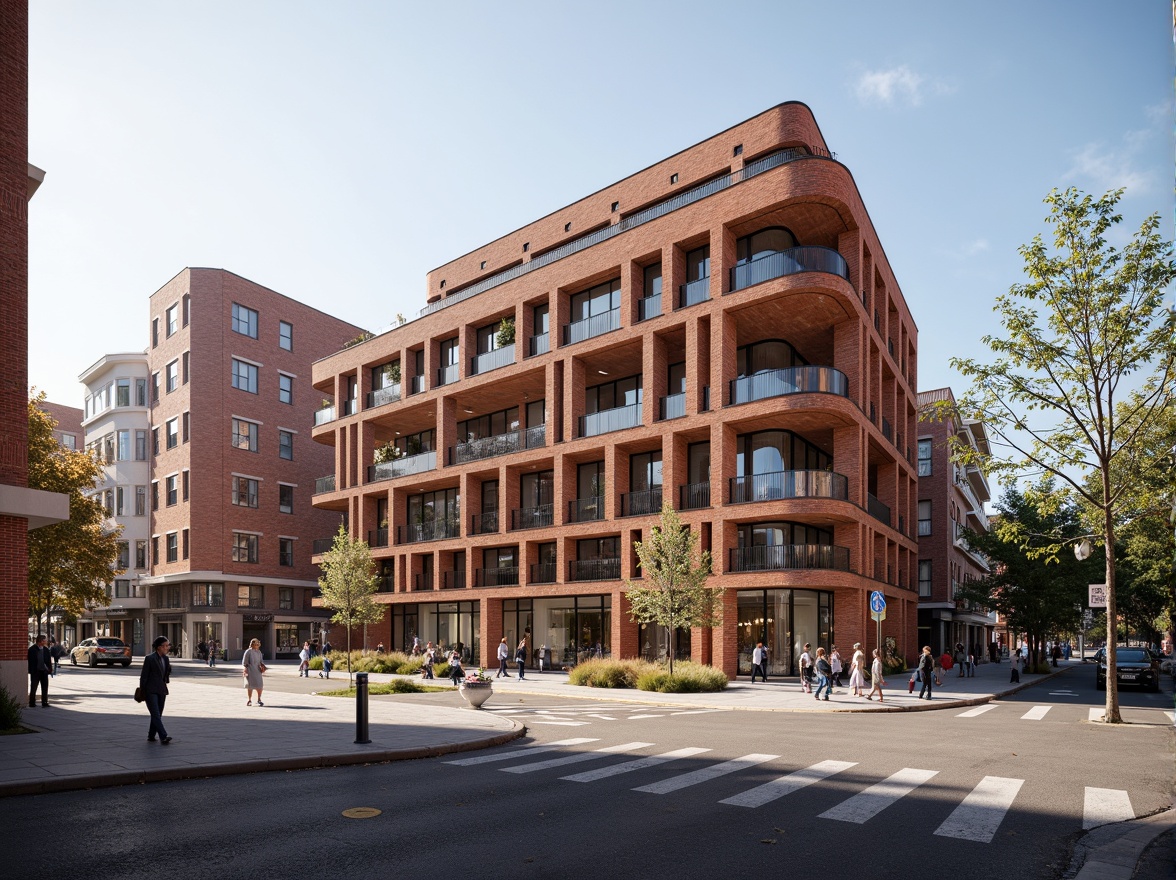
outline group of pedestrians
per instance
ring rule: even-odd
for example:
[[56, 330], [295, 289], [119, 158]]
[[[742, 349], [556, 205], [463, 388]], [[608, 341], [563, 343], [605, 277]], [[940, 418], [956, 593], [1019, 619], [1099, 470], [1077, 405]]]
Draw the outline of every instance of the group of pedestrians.
[[[494, 678], [509, 677], [508, 663], [510, 658], [510, 651], [507, 638], [503, 636], [497, 650], [497, 658], [499, 662], [499, 670]], [[526, 648], [526, 640], [525, 638], [518, 643], [514, 653], [514, 660], [517, 666], [518, 680], [525, 680]]]
[[[828, 653], [820, 646], [813, 655], [811, 643], [805, 643], [799, 659], [801, 689], [807, 694], [813, 694], [815, 699], [829, 701], [833, 687], [843, 687], [841, 677], [845, 669], [844, 662], [835, 644]], [[867, 696], [870, 700], [876, 693], [880, 702], [884, 701], [882, 688], [885, 684], [880, 650], [874, 649], [870, 672], [872, 687], [868, 696], [865, 691], [865, 656], [859, 643], [855, 643], [849, 669], [849, 685], [855, 697]], [[751, 684], [760, 679], [767, 683], [768, 650], [760, 640], [752, 651], [752, 663]]]
[[[317, 642], [305, 641], [299, 655], [300, 663], [298, 669], [300, 677], [309, 677], [311, 659], [318, 654]], [[322, 654], [322, 667], [318, 674], [320, 678], [329, 678], [333, 665], [329, 655], [330, 643], [328, 642]]]

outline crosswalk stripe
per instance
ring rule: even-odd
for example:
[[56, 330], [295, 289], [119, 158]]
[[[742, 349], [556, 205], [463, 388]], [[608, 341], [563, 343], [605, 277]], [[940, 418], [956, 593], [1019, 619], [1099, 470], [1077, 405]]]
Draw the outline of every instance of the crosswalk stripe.
[[1022, 720], [1041, 720], [1051, 710], [1052, 706], [1047, 705], [1043, 706], [1035, 706], [1023, 715], [1021, 716]]
[[1176, 712], [1172, 711], [1164, 711], [1163, 714], [1167, 716], [1169, 720], [1170, 720], [1176, 723]]
[[1105, 707], [1093, 707], [1088, 709], [1088, 721], [1093, 722], [1102, 722], [1105, 715]]
[[533, 725], [561, 726], [587, 726], [592, 722], [580, 721], [561, 721], [534, 719], [530, 723]]
[[721, 801], [718, 803], [754, 808], [764, 805], [833, 775], [855, 766], [857, 762], [830, 761], [824, 761], [773, 780]]
[[558, 741], [543, 745], [532, 745], [502, 753], [472, 757], [445, 762], [445, 763], [461, 766], [469, 766], [502, 761], [558, 750], [563, 746], [576, 745], [598, 741], [598, 738], [572, 738]]
[[934, 771], [910, 768], [904, 768], [882, 781], [868, 788], [838, 805], [820, 814], [819, 818], [831, 819], [859, 824], [863, 824], [878, 813], [936, 775], [939, 771]]
[[651, 746], [654, 743], [642, 742], [633, 742], [620, 745], [607, 747], [591, 751], [574, 754], [511, 767], [499, 768], [503, 772], [521, 774], [597, 759], [610, 754], [624, 753]]
[[661, 714], [643, 714], [639, 715], [631, 715], [629, 720], [651, 719], [665, 717]]
[[976, 717], [997, 707], [992, 704], [987, 704], [985, 705], [979, 706], [959, 714], [955, 717]]
[[778, 755], [762, 754], [749, 754], [737, 759], [724, 762], [644, 786], [638, 787], [632, 790], [655, 794], [665, 794], [698, 784], [778, 758]]
[[561, 777], [564, 781], [589, 782], [651, 767], [683, 758], [691, 757], [711, 750], [707, 748], [698, 748], [691, 747], [676, 750], [659, 755], [639, 759], [577, 774]]
[[1128, 791], [1085, 787], [1083, 818], [1083, 831], [1101, 825], [1130, 820], [1135, 818]]
[[986, 843], [991, 841], [1024, 782], [1020, 779], [986, 776], [962, 801], [934, 833], [935, 835]]

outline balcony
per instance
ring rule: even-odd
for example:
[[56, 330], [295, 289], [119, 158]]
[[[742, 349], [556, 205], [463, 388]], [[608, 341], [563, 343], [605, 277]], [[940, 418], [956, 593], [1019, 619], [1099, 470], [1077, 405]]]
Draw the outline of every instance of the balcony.
[[661, 398], [659, 404], [659, 420], [663, 421], [673, 419], [684, 417], [686, 413], [686, 395], [684, 391], [679, 393], [668, 395]]
[[621, 517], [655, 515], [661, 512], [663, 495], [661, 486], [656, 486], [644, 491], [625, 493], [621, 495]]
[[498, 532], [499, 528], [499, 519], [498, 510], [477, 514], [471, 515], [471, 534], [493, 534]]
[[709, 275], [679, 286], [679, 301], [676, 309], [681, 309], [701, 303], [710, 299], [709, 291], [710, 283]]
[[426, 389], [425, 377], [421, 375], [410, 377], [409, 388], [409, 394], [413, 395], [424, 392]]
[[410, 456], [406, 456], [387, 462], [368, 467], [367, 482], [373, 482], [392, 479], [402, 476], [427, 472], [436, 468], [436, 451], [429, 451]]
[[576, 523], [604, 520], [604, 496], [593, 496], [588, 498], [570, 501], [568, 507], [568, 523]]
[[519, 567], [499, 567], [498, 568], [480, 569], [476, 571], [476, 585], [480, 587], [518, 586], [519, 582]]
[[881, 430], [883, 435], [889, 442], [893, 443], [893, 434], [891, 425], [887, 418], [883, 415], [881, 422]]
[[397, 528], [397, 545], [426, 542], [456, 537], [460, 537], [460, 523], [456, 518], [452, 519], [443, 518], [431, 521], [401, 526]]
[[814, 497], [848, 500], [848, 479], [843, 475], [825, 470], [796, 470], [763, 473], [744, 477], [738, 477], [730, 479], [730, 503], [734, 504]]
[[867, 510], [870, 515], [889, 526], [892, 524], [890, 507], [882, 502], [875, 496], [871, 493], [867, 493]]
[[314, 416], [314, 426], [317, 427], [335, 420], [336, 417], [334, 404], [324, 406], [315, 411]]
[[563, 331], [563, 344], [567, 345], [586, 340], [616, 330], [620, 328], [620, 309], [618, 308], [574, 322], [564, 325]]
[[573, 582], [586, 581], [595, 581], [618, 580], [620, 576], [620, 566], [621, 560], [617, 558], [604, 558], [600, 559], [574, 560], [569, 562], [569, 581]]
[[513, 364], [515, 357], [515, 348], [514, 343], [483, 353], [471, 358], [470, 375], [479, 375]]
[[730, 269], [730, 292], [735, 292], [766, 281], [803, 272], [826, 272], [849, 280], [848, 266], [844, 258], [836, 251], [828, 248], [812, 246], [804, 246], [766, 255]]
[[733, 405], [781, 396], [803, 393], [828, 393], [848, 397], [848, 380], [842, 372], [831, 367], [811, 366], [803, 366], [762, 371], [753, 375], [732, 380], [730, 386], [730, 400]]
[[638, 300], [638, 321], [645, 321], [658, 316], [662, 315], [661, 293], [651, 296], [642, 298]]
[[370, 548], [380, 548], [387, 547], [389, 542], [389, 530], [387, 527], [368, 531], [368, 537], [367, 542]]
[[683, 485], [679, 489], [679, 510], [687, 510], [709, 508], [711, 505], [709, 481]]
[[550, 340], [549, 333], [542, 333], [530, 337], [529, 342], [529, 356], [536, 356], [550, 352]]
[[642, 425], [642, 404], [638, 403], [632, 405], [613, 408], [579, 417], [578, 422], [578, 438], [590, 437]]
[[849, 559], [849, 548], [833, 545], [796, 544], [788, 545], [760, 546], [732, 549], [730, 553], [730, 572], [746, 572], [799, 569], [826, 569], [850, 572]]
[[321, 494], [335, 491], [336, 485], [336, 474], [331, 474], [316, 479], [314, 486], [314, 494]]
[[369, 392], [367, 396], [367, 408], [373, 408], [401, 400], [401, 383], [397, 383]]
[[430, 591], [434, 589], [434, 579], [432, 573], [418, 573], [413, 576], [412, 587], [413, 591]]
[[534, 584], [547, 584], [556, 582], [557, 567], [555, 563], [539, 563], [530, 565], [530, 570], [529, 583]]
[[513, 431], [498, 435], [470, 440], [456, 445], [450, 448], [449, 465], [457, 465], [513, 453], [522, 450], [542, 447], [545, 443], [545, 425], [538, 425], [530, 428]]
[[329, 538], [324, 538], [314, 539], [312, 543], [312, 554], [316, 555], [326, 553], [332, 549], [334, 541], [334, 537]]
[[460, 377], [460, 373], [459, 364], [454, 363], [437, 369], [437, 376], [436, 387], [438, 387], [454, 383], [458, 381]]
[[464, 570], [454, 570], [452, 571], [447, 571], [443, 573], [441, 589], [465, 589], [466, 585], [466, 574]]
[[512, 510], [510, 527], [512, 531], [549, 527], [553, 525], [553, 503], [533, 507], [519, 508]]

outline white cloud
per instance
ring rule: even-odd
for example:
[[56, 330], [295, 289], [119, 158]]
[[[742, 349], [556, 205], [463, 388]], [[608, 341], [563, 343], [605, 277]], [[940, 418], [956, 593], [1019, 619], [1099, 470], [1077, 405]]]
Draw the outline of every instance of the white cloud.
[[887, 105], [904, 104], [912, 106], [919, 106], [927, 94], [941, 95], [951, 93], [954, 89], [942, 82], [928, 79], [905, 65], [901, 65], [885, 70], [865, 71], [858, 78], [854, 86], [857, 97], [862, 103]]
[[1123, 146], [1117, 149], [1101, 143], [1088, 143], [1073, 154], [1070, 167], [1063, 176], [1063, 180], [1082, 184], [1096, 196], [1108, 190], [1123, 188], [1133, 195], [1150, 187], [1152, 183], [1152, 174], [1132, 168], [1134, 155], [1139, 150], [1141, 139], [1129, 133], [1123, 137]]
[[965, 244], [962, 250], [962, 255], [966, 257], [976, 256], [989, 250], [990, 246], [989, 242], [984, 238], [980, 238]]

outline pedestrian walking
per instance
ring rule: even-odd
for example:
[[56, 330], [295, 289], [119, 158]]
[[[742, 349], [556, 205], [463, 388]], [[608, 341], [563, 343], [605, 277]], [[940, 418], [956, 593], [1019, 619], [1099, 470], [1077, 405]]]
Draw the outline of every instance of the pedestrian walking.
[[932, 686], [935, 673], [934, 670], [934, 659], [929, 646], [924, 646], [919, 660], [918, 669], [922, 684], [919, 696], [920, 699], [932, 700]]
[[965, 677], [966, 673], [966, 657], [962, 643], [957, 643], [954, 657], [954, 661], [959, 667], [958, 677]]
[[54, 677], [59, 673], [60, 661], [65, 654], [65, 650], [55, 638], [50, 638], [49, 643], [50, 654], [52, 661], [52, 668], [51, 673]]
[[832, 685], [832, 668], [827, 658], [823, 647], [817, 647], [815, 665], [817, 676], [817, 684], [815, 696], [815, 700], [822, 700], [821, 693], [825, 689], [824, 701], [829, 701]]
[[328, 654], [324, 652], [322, 656], [322, 660], [323, 666], [320, 675], [326, 679], [330, 679], [330, 673], [333, 668], [333, 663]]
[[1010, 683], [1020, 683], [1020, 672], [1021, 660], [1019, 651], [1012, 651], [1010, 654], [1010, 666], [1011, 670], [1010, 677]]
[[139, 690], [150, 714], [150, 721], [147, 742], [159, 741], [163, 745], [169, 745], [172, 739], [167, 733], [162, 721], [170, 677], [169, 642], [165, 637], [159, 636], [152, 643], [153, 652], [144, 658], [140, 676]]
[[864, 668], [865, 656], [861, 649], [860, 643], [854, 643], [853, 647], [854, 651], [851, 660], [850, 675], [849, 684], [852, 689], [853, 695], [859, 697], [864, 696]]
[[872, 653], [871, 676], [872, 688], [866, 699], [872, 700], [874, 693], [878, 693], [879, 703], [884, 702], [882, 689], [885, 684], [883, 676], [883, 665], [879, 649], [873, 649]]
[[765, 683], [768, 681], [766, 673], [766, 662], [767, 652], [762, 642], [757, 642], [756, 646], [753, 650], [752, 655], [752, 668], [751, 683], [755, 683], [757, 674], [761, 677]]
[[967, 677], [975, 677], [976, 661], [976, 649], [973, 645], [972, 651], [968, 654], [967, 661]]
[[496, 678], [505, 677], [509, 677], [508, 667], [509, 653], [508, 643], [505, 636], [501, 640], [497, 650], [497, 657], [499, 661], [499, 669]]
[[259, 639], [254, 638], [250, 642], [250, 646], [244, 653], [242, 659], [242, 672], [247, 693], [247, 706], [252, 706], [253, 694], [256, 690], [257, 706], [264, 706], [262, 695], [264, 684], [263, 676], [267, 668], [263, 661], [263, 655], [260, 649], [261, 644]]
[[833, 684], [837, 687], [842, 687], [841, 677], [843, 670], [843, 664], [841, 656], [835, 644], [831, 649], [829, 660], [833, 673]]
[[[431, 640], [424, 650], [424, 657], [422, 665], [423, 678], [427, 680], [433, 680], [434, 676], [435, 652]], [[415, 645], [416, 649], [420, 650], [419, 645]]]
[[515, 654], [515, 660], [517, 665], [518, 677], [519, 681], [524, 680], [526, 653], [526, 641], [524, 637], [518, 644]]
[[305, 641], [303, 646], [299, 654], [300, 663], [298, 669], [300, 677], [309, 677], [310, 646], [309, 641]]
[[47, 637], [43, 633], [36, 636], [34, 644], [29, 647], [27, 653], [28, 669], [30, 680], [30, 685], [28, 703], [29, 707], [34, 707], [36, 702], [36, 693], [39, 686], [41, 693], [41, 707], [49, 707], [48, 694], [48, 681], [52, 663], [52, 657], [47, 644]]
[[813, 681], [813, 658], [809, 652], [811, 647], [809, 643], [805, 643], [803, 647], [803, 651], [800, 657], [801, 681], [802, 688], [805, 693], [811, 693]]
[[448, 660], [450, 668], [450, 677], [454, 686], [459, 686], [464, 676], [464, 671], [461, 665], [461, 654], [458, 648], [455, 647], [449, 655]]
[[377, 654], [381, 654], [385, 653], [385, 647], [382, 641], [377, 644], [376, 651]]
[[207, 661], [210, 668], [215, 668], [217, 658], [219, 651], [219, 642], [215, 639], [210, 639], [208, 646], [208, 657]]

